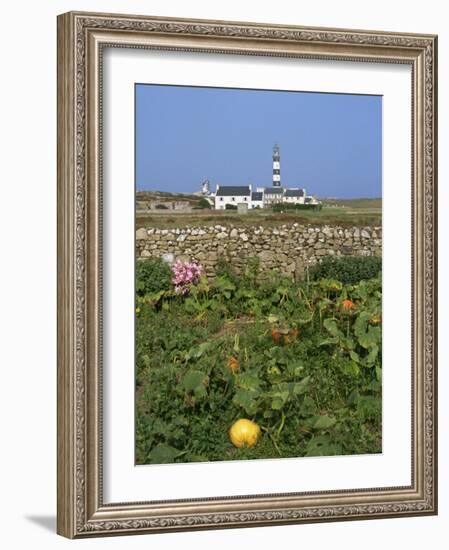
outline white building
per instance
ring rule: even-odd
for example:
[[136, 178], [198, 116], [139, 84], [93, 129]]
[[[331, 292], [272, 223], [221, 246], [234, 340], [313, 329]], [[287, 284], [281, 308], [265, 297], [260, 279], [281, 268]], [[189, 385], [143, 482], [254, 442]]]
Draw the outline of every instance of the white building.
[[215, 195], [215, 210], [225, 210], [227, 205], [237, 207], [237, 204], [242, 203], [248, 205], [248, 209], [251, 208], [251, 198], [252, 192], [251, 185], [245, 186], [222, 186], [217, 184], [217, 187]]
[[278, 186], [269, 187], [263, 188], [264, 199], [264, 203], [266, 206], [270, 206], [274, 204], [283, 202], [284, 189]]
[[258, 190], [251, 193], [251, 204], [250, 208], [252, 209], [257, 208], [264, 208], [264, 195], [263, 191]]
[[269, 208], [276, 204], [306, 205], [315, 206], [321, 204], [315, 197], [307, 196], [305, 188], [286, 188], [281, 186], [280, 148], [276, 143], [273, 148], [273, 178], [271, 187], [257, 187], [254, 192], [251, 185], [241, 186], [223, 186], [217, 184], [215, 195], [210, 189], [209, 179], [204, 181], [202, 187], [202, 195], [214, 206], [216, 210], [224, 210], [231, 207], [237, 208], [238, 203], [246, 205], [248, 209], [261, 208]]
[[306, 191], [305, 189], [293, 188], [288, 188], [290, 189], [285, 189], [282, 202], [292, 204], [305, 204]]

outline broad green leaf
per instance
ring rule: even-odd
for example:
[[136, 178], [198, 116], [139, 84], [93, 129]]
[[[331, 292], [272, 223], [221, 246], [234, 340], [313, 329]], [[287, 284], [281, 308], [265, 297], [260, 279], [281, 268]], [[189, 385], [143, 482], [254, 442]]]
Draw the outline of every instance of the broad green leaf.
[[323, 323], [324, 326], [332, 336], [339, 337], [343, 336], [343, 334], [339, 329], [337, 323], [334, 319], [325, 319]]
[[294, 384], [293, 388], [293, 392], [295, 395], [299, 395], [303, 393], [307, 390], [310, 380], [310, 376], [308, 376], [299, 382]]
[[373, 366], [377, 358], [379, 350], [377, 344], [373, 344], [370, 350], [368, 355], [365, 360], [365, 362], [366, 366], [371, 367]]
[[312, 438], [307, 445], [307, 449], [306, 456], [330, 456], [334, 455], [341, 454], [341, 447], [331, 442], [331, 441], [328, 435], [321, 435]]
[[353, 390], [348, 397], [348, 405], [351, 406], [357, 403], [358, 400], [360, 396], [358, 390]]
[[364, 311], [362, 311], [358, 316], [354, 324], [354, 334], [359, 338], [365, 334], [368, 322], [371, 317], [371, 313]]
[[319, 344], [320, 348], [321, 347], [329, 345], [333, 345], [337, 343], [338, 343], [338, 338], [326, 338], [328, 339], [323, 339]]
[[336, 424], [336, 419], [332, 417], [326, 416], [319, 416], [315, 422], [313, 426], [314, 428], [320, 430], [329, 428]]
[[249, 373], [244, 373], [238, 376], [237, 384], [241, 387], [241, 388], [249, 390], [255, 390], [259, 388], [260, 386], [260, 381], [258, 377]]
[[233, 400], [234, 404], [243, 408], [248, 414], [252, 415], [256, 413], [258, 405], [257, 400], [258, 393], [253, 391], [238, 388], [234, 396]]
[[183, 385], [186, 391], [194, 391], [203, 386], [204, 388], [204, 383], [207, 379], [207, 375], [200, 371], [194, 370], [189, 370], [183, 379]]
[[272, 400], [271, 407], [274, 410], [278, 410], [282, 409], [285, 403], [281, 398], [277, 397]]
[[317, 407], [315, 402], [311, 397], [306, 395], [304, 398], [301, 409], [301, 414], [306, 415], [310, 414], [311, 415], [315, 414]]
[[382, 378], [382, 368], [378, 366], [376, 366], [376, 377], [379, 382], [381, 382]]
[[176, 457], [180, 454], [179, 450], [166, 444], [159, 444], [150, 452], [149, 457], [151, 463], [158, 464], [169, 463], [173, 462]]

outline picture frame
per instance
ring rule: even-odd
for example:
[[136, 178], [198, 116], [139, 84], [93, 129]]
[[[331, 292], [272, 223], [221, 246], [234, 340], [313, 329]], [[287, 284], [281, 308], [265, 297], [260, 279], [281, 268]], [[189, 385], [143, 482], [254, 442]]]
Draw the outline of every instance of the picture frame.
[[[437, 114], [437, 36], [430, 35], [263, 24], [76, 12], [58, 16], [58, 445], [57, 533], [70, 538], [224, 528], [429, 515], [437, 513]], [[108, 276], [103, 263], [104, 243], [111, 225], [105, 225], [104, 153], [103, 96], [105, 90], [103, 56], [107, 49], [135, 52], [168, 51], [175, 56], [187, 52], [238, 56], [249, 63], [255, 58], [325, 61], [338, 71], [339, 63], [400, 65], [410, 68], [411, 109], [410, 178], [411, 202], [397, 207], [410, 215], [410, 251], [411, 309], [399, 312], [410, 324], [411, 350], [399, 350], [410, 372], [410, 447], [407, 451], [411, 474], [410, 484], [342, 489], [333, 487], [304, 491], [272, 491], [261, 488], [261, 493], [240, 495], [220, 494], [204, 497], [154, 498], [150, 488], [146, 498], [107, 502], [104, 498], [106, 483], [111, 477], [109, 466], [105, 468], [107, 449], [103, 442], [109, 409], [104, 407], [104, 379], [108, 355], [104, 353], [103, 331], [108, 309], [103, 285]], [[128, 371], [132, 377], [135, 368], [130, 362]]]

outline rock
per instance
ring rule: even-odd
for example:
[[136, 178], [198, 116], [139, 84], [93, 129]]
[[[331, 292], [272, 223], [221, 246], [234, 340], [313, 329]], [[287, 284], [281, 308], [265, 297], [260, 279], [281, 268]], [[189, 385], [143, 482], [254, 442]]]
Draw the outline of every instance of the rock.
[[147, 231], [145, 228], [141, 228], [136, 231], [136, 239], [138, 240], [142, 240], [147, 238]]
[[264, 250], [258, 254], [261, 261], [262, 262], [268, 262], [273, 260], [275, 256], [275, 253], [269, 250]]
[[167, 254], [163, 254], [161, 257], [163, 261], [170, 265], [171, 264], [174, 262], [174, 255], [171, 253], [165, 253]]
[[237, 229], [233, 228], [230, 233], [230, 237], [232, 238], [236, 238], [238, 237], [238, 233]]
[[248, 241], [248, 237], [246, 233], [242, 233], [241, 235], [240, 233], [240, 239], [244, 241]]
[[223, 232], [221, 232], [216, 235], [217, 240], [218, 239], [224, 239], [228, 237], [227, 233]]
[[201, 262], [205, 260], [206, 258], [207, 257], [205, 252], [201, 251], [195, 254], [195, 259]]

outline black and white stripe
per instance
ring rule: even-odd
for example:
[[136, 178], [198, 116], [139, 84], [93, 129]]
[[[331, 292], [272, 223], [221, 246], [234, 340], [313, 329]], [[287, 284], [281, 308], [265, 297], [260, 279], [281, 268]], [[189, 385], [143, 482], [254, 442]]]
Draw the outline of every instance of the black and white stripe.
[[273, 148], [273, 187], [280, 187], [281, 185], [280, 168], [280, 151], [279, 147], [276, 143]]

